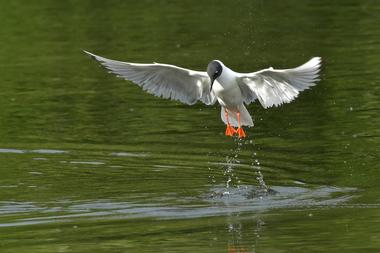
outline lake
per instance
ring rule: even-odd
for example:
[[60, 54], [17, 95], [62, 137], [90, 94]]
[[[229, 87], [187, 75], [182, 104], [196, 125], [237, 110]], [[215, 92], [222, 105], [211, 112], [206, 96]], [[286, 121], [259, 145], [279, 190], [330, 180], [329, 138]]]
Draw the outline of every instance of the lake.
[[[284, 252], [375, 252], [380, 251], [380, 56], [380, 3], [374, 0], [308, 1], [169, 1], [165, 0], [119, 1], [72, 0], [66, 1], [28, 1], [15, 0], [2, 2], [0, 45], [0, 247], [1, 253], [44, 252]], [[276, 108], [263, 109], [257, 101], [248, 107], [256, 126], [247, 130], [247, 139], [240, 140], [224, 136], [225, 125], [220, 119], [220, 105], [207, 106], [201, 103], [191, 106], [149, 95], [130, 82], [115, 77], [81, 51], [85, 50], [113, 59], [142, 63], [161, 62], [204, 71], [210, 60], [219, 59], [232, 69], [241, 72], [251, 72], [272, 66], [276, 68], [293, 68], [316, 56], [321, 56], [323, 60], [321, 79], [317, 86], [305, 91], [293, 102]]]

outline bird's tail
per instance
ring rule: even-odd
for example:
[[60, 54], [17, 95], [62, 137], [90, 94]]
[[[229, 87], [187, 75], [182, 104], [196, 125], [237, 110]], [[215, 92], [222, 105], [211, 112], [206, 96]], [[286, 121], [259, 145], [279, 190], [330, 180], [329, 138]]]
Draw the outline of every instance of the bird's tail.
[[[242, 103], [238, 108], [238, 110], [240, 113], [240, 120], [241, 126], [250, 126], [250, 127], [254, 125], [251, 117], [248, 111]], [[228, 113], [228, 118], [231, 125], [231, 126], [238, 127], [238, 123], [237, 112], [235, 111], [231, 111], [227, 109]], [[227, 124], [227, 120], [225, 112], [225, 107], [221, 107], [221, 118], [224, 123]]]

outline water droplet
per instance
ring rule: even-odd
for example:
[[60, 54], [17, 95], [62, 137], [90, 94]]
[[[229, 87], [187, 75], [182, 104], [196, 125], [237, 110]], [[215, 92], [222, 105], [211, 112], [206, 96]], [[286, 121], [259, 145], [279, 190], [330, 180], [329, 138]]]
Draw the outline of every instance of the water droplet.
[[230, 194], [230, 192], [226, 191], [221, 194], [224, 196], [229, 196]]

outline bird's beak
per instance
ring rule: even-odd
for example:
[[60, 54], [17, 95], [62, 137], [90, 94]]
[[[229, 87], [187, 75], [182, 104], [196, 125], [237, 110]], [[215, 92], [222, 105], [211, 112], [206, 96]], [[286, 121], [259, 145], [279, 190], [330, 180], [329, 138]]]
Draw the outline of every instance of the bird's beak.
[[213, 84], [215, 80], [214, 78], [211, 78], [211, 80], [210, 93], [212, 90]]

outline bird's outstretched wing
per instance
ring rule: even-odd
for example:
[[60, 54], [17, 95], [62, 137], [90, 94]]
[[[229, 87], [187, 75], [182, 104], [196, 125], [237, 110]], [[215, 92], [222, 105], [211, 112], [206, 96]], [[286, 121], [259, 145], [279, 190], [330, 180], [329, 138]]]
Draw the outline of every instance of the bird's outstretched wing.
[[318, 78], [321, 65], [321, 57], [315, 57], [304, 64], [296, 68], [290, 69], [278, 70], [271, 68], [266, 69], [256, 72], [244, 74], [242, 72], [237, 79], [238, 84], [242, 92], [245, 104], [248, 104], [258, 99], [262, 106], [266, 108], [274, 106], [278, 106], [284, 103], [289, 103], [298, 96], [299, 92], [309, 88], [309, 87], [314, 86], [319, 79]]
[[155, 63], [151, 64], [143, 64], [124, 62], [109, 59], [84, 51], [98, 61], [111, 72], [125, 79], [133, 82], [149, 93], [159, 97], [175, 100], [191, 105], [195, 103], [199, 100], [208, 105], [214, 104], [216, 100], [214, 93], [210, 91], [210, 80], [206, 72], [195, 71], [179, 67], [172, 65]]

